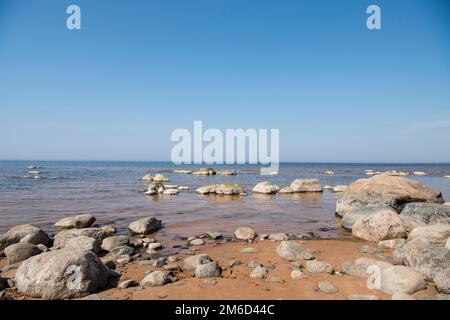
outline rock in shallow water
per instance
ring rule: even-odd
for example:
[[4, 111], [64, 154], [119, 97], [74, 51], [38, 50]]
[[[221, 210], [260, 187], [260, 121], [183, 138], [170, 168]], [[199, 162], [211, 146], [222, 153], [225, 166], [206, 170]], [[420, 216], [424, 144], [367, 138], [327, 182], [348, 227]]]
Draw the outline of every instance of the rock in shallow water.
[[23, 262], [16, 272], [15, 280], [19, 291], [28, 296], [46, 299], [67, 299], [81, 297], [97, 291], [103, 288], [107, 285], [109, 275], [108, 270], [96, 255], [90, 251], [86, 251], [67, 249], [60, 249], [62, 250], [49, 251], [33, 257]]
[[290, 188], [291, 188], [293, 192], [323, 192], [322, 187], [319, 180], [317, 179], [296, 179], [291, 183]]
[[67, 217], [62, 219], [55, 223], [55, 228], [60, 229], [84, 228], [90, 227], [96, 220], [97, 219], [90, 214], [81, 214], [83, 215], [79, 215], [71, 217]]
[[277, 254], [283, 259], [288, 261], [305, 260], [309, 260], [314, 258], [314, 251], [306, 248], [299, 243], [291, 241], [283, 241], [277, 246], [276, 250]]
[[270, 182], [266, 181], [256, 184], [255, 186], [252, 191], [252, 192], [256, 193], [269, 194], [274, 194], [280, 190], [280, 188], [276, 185]]
[[358, 219], [366, 217], [376, 213], [382, 212], [385, 210], [393, 210], [389, 207], [383, 206], [379, 207], [372, 207], [360, 208], [354, 209], [346, 213], [341, 221], [341, 226], [345, 229], [351, 230], [353, 226]]

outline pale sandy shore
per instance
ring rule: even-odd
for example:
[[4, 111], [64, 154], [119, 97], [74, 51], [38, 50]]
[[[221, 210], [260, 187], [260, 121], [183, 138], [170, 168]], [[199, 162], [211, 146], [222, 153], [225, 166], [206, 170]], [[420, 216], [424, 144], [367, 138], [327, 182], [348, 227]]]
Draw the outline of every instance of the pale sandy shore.
[[[290, 275], [295, 265], [280, 258], [276, 252], [276, 246], [280, 243], [267, 240], [254, 243], [237, 242], [221, 243], [210, 243], [206, 245], [195, 247], [195, 253], [206, 253], [223, 268], [223, 277], [203, 279], [195, 278], [187, 271], [175, 273], [179, 281], [162, 286], [154, 287], [144, 287], [138, 286], [124, 289], [112, 288], [99, 292], [98, 296], [114, 298], [122, 300], [127, 299], [143, 300], [154, 299], [158, 300], [165, 299], [175, 300], [180, 299], [198, 300], [235, 299], [294, 299], [347, 300], [350, 295], [374, 295], [383, 300], [388, 300], [392, 297], [379, 290], [367, 288], [367, 278], [354, 277], [340, 273], [341, 264], [346, 261], [353, 261], [358, 258], [363, 257], [384, 261], [389, 261], [373, 254], [361, 253], [358, 249], [365, 245], [376, 248], [376, 244], [364, 241], [348, 240], [307, 240], [301, 241], [307, 248], [320, 250], [316, 255], [316, 259], [330, 263], [338, 273], [330, 274], [326, 273], [310, 274], [303, 269], [304, 276], [300, 279], [294, 280]], [[120, 281], [131, 279], [140, 282], [144, 277], [146, 271], [159, 269], [156, 267], [144, 265], [139, 260], [116, 269], [121, 275]], [[269, 271], [266, 279], [254, 279], [249, 277], [251, 269], [247, 264], [252, 260], [256, 260], [263, 265], [274, 264], [276, 269]], [[339, 291], [333, 294], [324, 293], [317, 290], [317, 284], [322, 281], [331, 281]], [[435, 296], [438, 292], [430, 281], [425, 289], [412, 294], [416, 298], [423, 296]], [[189, 256], [189, 252], [177, 254], [178, 260], [175, 264], [181, 265], [184, 258]], [[8, 295], [15, 299], [29, 299], [12, 290]], [[243, 264], [231, 267], [226, 267], [231, 259], [239, 259]], [[256, 249], [256, 253], [243, 253], [239, 251], [245, 247], [251, 247]], [[15, 269], [2, 273], [2, 277], [14, 277]], [[383, 250], [387, 257], [393, 253], [391, 249]], [[0, 262], [0, 268], [7, 264], [3, 258]], [[299, 263], [305, 266], [306, 261], [300, 260]]]

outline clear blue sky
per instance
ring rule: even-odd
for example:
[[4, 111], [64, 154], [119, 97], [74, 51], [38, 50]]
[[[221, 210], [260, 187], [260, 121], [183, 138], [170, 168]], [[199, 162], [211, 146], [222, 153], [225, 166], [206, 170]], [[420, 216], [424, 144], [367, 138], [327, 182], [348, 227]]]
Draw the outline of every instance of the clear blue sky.
[[[192, 128], [194, 120], [202, 120], [206, 128], [280, 128], [281, 161], [362, 162], [450, 162], [450, 1], [417, 1], [411, 0], [377, 1], [343, 0], [339, 1], [193, 0], [104, 1], [98, 0], [28, 0], [0, 0], [0, 159], [147, 160], [169, 160], [171, 147], [170, 134], [176, 128]], [[66, 28], [66, 6], [77, 3], [82, 9], [82, 30], [71, 31]], [[382, 11], [382, 31], [371, 31], [366, 28], [366, 9], [369, 4], [378, 4]]]

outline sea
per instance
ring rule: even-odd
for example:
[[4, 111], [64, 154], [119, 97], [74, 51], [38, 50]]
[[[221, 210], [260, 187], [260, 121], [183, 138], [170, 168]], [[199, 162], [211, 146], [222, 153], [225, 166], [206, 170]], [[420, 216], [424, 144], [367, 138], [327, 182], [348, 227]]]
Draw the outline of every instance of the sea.
[[[237, 176], [201, 176], [173, 173], [174, 169], [197, 169], [202, 166], [176, 166], [170, 162], [71, 161], [0, 161], [0, 234], [13, 226], [28, 223], [42, 228], [53, 234], [55, 222], [62, 218], [88, 212], [96, 217], [96, 225], [114, 225], [120, 233], [127, 233], [127, 224], [140, 218], [152, 216], [162, 220], [163, 227], [156, 236], [172, 241], [182, 241], [188, 237], [200, 235], [210, 231], [220, 232], [231, 237], [236, 227], [250, 226], [259, 233], [275, 233], [280, 232], [304, 236], [339, 239], [350, 237], [349, 233], [339, 228], [335, 210], [338, 193], [326, 191], [318, 193], [263, 195], [251, 193], [253, 186], [262, 181], [270, 181], [282, 187], [287, 186], [296, 178], [318, 178], [323, 186], [347, 185], [359, 178], [367, 178], [365, 170], [383, 171], [396, 170], [410, 173], [407, 177], [441, 190], [445, 199], [450, 199], [450, 179], [443, 177], [450, 174], [450, 164], [308, 163], [281, 163], [278, 175], [260, 176], [260, 166], [248, 165], [220, 165], [212, 166], [215, 170], [228, 169], [237, 169]], [[170, 179], [169, 183], [191, 188], [172, 196], [147, 196], [143, 194], [148, 184], [140, 178], [148, 173], [162, 173]], [[201, 186], [224, 182], [242, 183], [248, 196], [216, 196], [195, 194], [195, 189]], [[40, 172], [37, 179], [29, 171], [28, 166], [36, 166]], [[425, 171], [427, 176], [414, 176], [413, 171]], [[335, 171], [335, 175], [324, 175], [327, 170]]]

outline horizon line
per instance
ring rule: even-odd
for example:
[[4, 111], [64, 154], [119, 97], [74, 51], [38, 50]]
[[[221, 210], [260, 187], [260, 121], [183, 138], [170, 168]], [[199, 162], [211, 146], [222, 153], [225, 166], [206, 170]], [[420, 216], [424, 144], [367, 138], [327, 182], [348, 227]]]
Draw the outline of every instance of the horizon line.
[[[188, 166], [190, 165], [195, 166], [204, 165], [208, 166], [221, 165], [225, 165], [229, 166], [236, 165], [245, 165], [264, 166], [264, 164], [256, 163], [258, 164], [248, 164], [250, 163], [239, 164], [235, 163], [231, 164], [225, 164], [227, 163], [219, 164], [216, 163], [212, 164], [205, 164], [207, 163], [197, 164], [193, 163], [189, 164], [182, 164], [178, 165], [169, 160], [98, 160], [84, 159], [80, 160], [64, 159], [0, 159], [0, 162], [12, 161], [23, 162], [37, 162], [41, 161], [46, 162], [152, 162], [171, 163], [175, 166]], [[372, 162], [360, 161], [355, 161], [351, 162], [347, 161], [335, 161], [337, 162], [329, 161], [280, 161], [279, 164], [290, 164], [294, 163], [303, 164], [383, 164], [396, 165], [400, 164], [411, 165], [430, 164], [439, 165], [450, 165], [450, 161], [446, 162], [439, 161], [435, 162], [386, 162], [376, 161]]]

